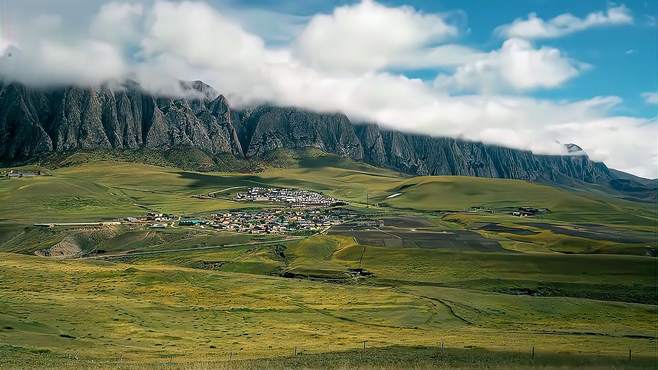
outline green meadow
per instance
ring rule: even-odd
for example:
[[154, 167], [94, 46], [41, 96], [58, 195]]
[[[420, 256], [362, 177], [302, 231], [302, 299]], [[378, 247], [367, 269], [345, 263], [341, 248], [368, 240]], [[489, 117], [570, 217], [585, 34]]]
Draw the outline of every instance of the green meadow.
[[[658, 315], [656, 241], [658, 218], [655, 205], [621, 199], [598, 192], [551, 187], [522, 181], [460, 177], [413, 177], [328, 156], [315, 155], [253, 173], [201, 172], [129, 162], [104, 160], [74, 161], [65, 166], [48, 168], [46, 176], [0, 180], [0, 368], [109, 368], [292, 368], [655, 368]], [[233, 201], [234, 192], [249, 186], [292, 187], [320, 192], [344, 200], [360, 220], [382, 220], [380, 225], [364, 228], [355, 224], [310, 235], [257, 235], [223, 232], [201, 227], [178, 227], [156, 230], [138, 225], [39, 227], [34, 223], [110, 221], [151, 211], [201, 217], [217, 211], [274, 206]], [[77, 253], [66, 258], [42, 257], [34, 254], [58, 244], [77, 247]], [[545, 208], [549, 211], [533, 217], [512, 217], [511, 211], [520, 207]], [[216, 192], [211, 200], [194, 197]]]

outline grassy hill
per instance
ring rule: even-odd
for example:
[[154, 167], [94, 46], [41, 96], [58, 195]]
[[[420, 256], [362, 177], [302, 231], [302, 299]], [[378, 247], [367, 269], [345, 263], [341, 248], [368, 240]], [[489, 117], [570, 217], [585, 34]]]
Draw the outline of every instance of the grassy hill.
[[516, 180], [479, 178], [473, 177], [432, 177], [417, 177], [402, 181], [398, 187], [391, 190], [401, 195], [389, 199], [383, 198], [382, 202], [390, 207], [430, 211], [443, 210], [454, 210], [461, 211], [473, 207], [489, 208], [494, 210], [521, 206], [550, 209], [550, 213], [544, 217], [571, 222], [602, 222], [625, 225], [640, 225], [655, 226], [657, 217], [655, 205], [649, 203], [633, 202], [582, 191], [569, 191], [559, 188]]
[[[314, 152], [304, 156], [278, 152], [281, 165], [253, 173], [203, 172], [99, 158], [68, 158], [65, 166], [48, 169], [47, 176], [0, 180], [0, 367], [59, 367], [68, 366], [145, 367], [166, 364], [173, 367], [282, 368], [298, 366], [369, 367], [393, 368], [411, 363], [418, 367], [468, 367], [521, 368], [537, 365], [548, 367], [647, 368], [656, 361], [657, 290], [655, 252], [658, 229], [655, 205], [623, 200], [597, 192], [573, 191], [520, 181], [461, 177], [405, 177], [397, 173]], [[317, 191], [344, 200], [360, 215], [357, 221], [376, 220], [375, 226], [344, 225], [321, 234], [290, 238], [221, 232], [193, 227], [156, 230], [137, 225], [39, 228], [32, 223], [97, 221], [141, 215], [150, 210], [196, 216], [220, 210], [270, 205], [232, 201], [233, 193], [248, 186], [294, 187]], [[37, 258], [34, 253], [61, 243], [81, 249], [74, 259]], [[548, 208], [550, 212], [533, 217], [515, 217], [510, 212], [520, 207]], [[200, 199], [193, 196], [219, 192], [216, 198]], [[538, 353], [535, 359], [528, 357], [533, 346]], [[631, 348], [634, 360], [626, 360]], [[443, 341], [448, 351], [439, 350]]]
[[[172, 212], [197, 212], [214, 209], [236, 207], [235, 203], [223, 201], [193, 200], [186, 197], [238, 186], [252, 186], [259, 185], [301, 187], [321, 192], [365, 206], [367, 196], [371, 204], [380, 203], [388, 207], [421, 211], [455, 210], [462, 211], [474, 207], [500, 208], [526, 206], [549, 208], [553, 218], [574, 221], [606, 221], [611, 223], [654, 225], [658, 216], [654, 204], [626, 201], [596, 193], [577, 192], [516, 180], [448, 176], [442, 177], [402, 177], [396, 172], [385, 170], [327, 155], [321, 156], [299, 158], [297, 166], [286, 168], [269, 167], [260, 172], [247, 174], [215, 172], [199, 172], [135, 163], [102, 160], [82, 163], [50, 170], [51, 175], [25, 179], [1, 180], [0, 195], [4, 208], [0, 209], [13, 220], [30, 220], [53, 213], [62, 217], [75, 216], [75, 211], [88, 218], [138, 212], [142, 206]], [[31, 212], [33, 208], [38, 208], [39, 216]], [[386, 198], [399, 193], [395, 198]]]
[[[120, 217], [140, 215], [149, 210], [186, 215], [260, 205], [233, 202], [230, 195], [241, 187], [258, 186], [294, 187], [317, 191], [346, 201], [359, 208], [369, 207], [369, 211], [383, 213], [418, 212], [432, 215], [440, 211], [461, 211], [461, 215], [443, 217], [450, 221], [470, 225], [492, 222], [526, 229], [525, 220], [510, 216], [510, 210], [519, 207], [549, 208], [550, 212], [541, 216], [541, 223], [592, 224], [619, 229], [623, 232], [645, 233], [633, 241], [649, 239], [649, 243], [632, 243], [584, 239], [577, 234], [567, 235], [535, 228], [541, 235], [502, 238], [511, 249], [543, 251], [645, 253], [646, 248], [654, 248], [658, 216], [654, 204], [628, 201], [595, 193], [577, 192], [515, 180], [462, 177], [401, 177], [398, 173], [348, 161], [335, 156], [305, 156], [302, 161], [307, 167], [269, 168], [257, 173], [196, 172], [129, 162], [103, 161], [85, 163], [49, 170], [50, 176], [7, 180], [0, 180], [0, 213], [5, 221], [0, 220], [0, 240], [7, 239], [11, 231], [36, 222], [75, 222], [109, 220]], [[496, 215], [462, 213], [473, 207], [491, 208]], [[213, 199], [197, 199], [192, 196], [226, 190], [225, 196]]]

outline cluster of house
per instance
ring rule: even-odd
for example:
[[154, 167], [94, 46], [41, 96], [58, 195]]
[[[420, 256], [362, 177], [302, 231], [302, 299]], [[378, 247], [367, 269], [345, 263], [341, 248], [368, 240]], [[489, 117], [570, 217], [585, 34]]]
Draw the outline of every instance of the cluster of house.
[[543, 214], [550, 212], [550, 210], [546, 208], [523, 207], [519, 207], [519, 208], [511, 213], [513, 216], [524, 217], [528, 217], [535, 216]]
[[151, 212], [142, 217], [125, 217], [121, 223], [140, 224], [145, 224], [152, 228], [159, 229], [166, 228], [173, 225], [188, 226], [210, 227], [220, 230], [249, 233], [282, 233], [319, 230], [354, 219], [354, 214], [342, 208], [272, 209], [253, 211], [233, 211], [213, 214], [208, 218], [183, 218], [170, 214]]
[[42, 174], [40, 170], [35, 171], [13, 170], [13, 169], [6, 172], [5, 176], [9, 178], [13, 178], [32, 177], [41, 176]]
[[268, 202], [277, 202], [286, 203], [294, 207], [305, 207], [309, 206], [320, 207], [329, 207], [340, 203], [340, 201], [334, 198], [325, 196], [319, 193], [305, 190], [282, 188], [273, 188], [253, 187], [244, 192], [236, 193], [235, 200], [238, 201]]
[[127, 217], [122, 220], [128, 223], [149, 223], [151, 228], [165, 228], [180, 218], [172, 214], [167, 214], [155, 212], [148, 212], [145, 216], [139, 217]]
[[282, 233], [306, 231], [315, 231], [330, 227], [330, 226], [340, 224], [353, 217], [352, 213], [346, 210], [340, 209], [320, 209], [316, 208], [301, 210], [269, 209], [257, 211], [243, 211], [229, 212], [213, 214], [211, 221], [195, 220], [181, 220], [179, 224], [189, 223], [191, 225], [206, 224], [211, 227], [222, 230], [253, 233]]
[[472, 207], [467, 210], [468, 213], [487, 213], [492, 214], [496, 212], [492, 209], [484, 207]]

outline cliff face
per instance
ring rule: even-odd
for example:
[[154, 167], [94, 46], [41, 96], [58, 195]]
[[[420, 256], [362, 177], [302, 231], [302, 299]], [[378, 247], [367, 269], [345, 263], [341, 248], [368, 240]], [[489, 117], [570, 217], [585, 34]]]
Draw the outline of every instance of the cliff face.
[[25, 159], [47, 153], [80, 149], [134, 149], [142, 147], [154, 149], [168, 149], [183, 145], [195, 146], [210, 153], [229, 153], [239, 156], [243, 155], [232, 121], [231, 109], [222, 95], [209, 99], [200, 94], [198, 99], [181, 99], [150, 96], [133, 84], [116, 89], [102, 87], [93, 89], [74, 87], [51, 90], [30, 89], [18, 84], [0, 85], [0, 158], [8, 161]]
[[151, 96], [131, 82], [119, 88], [100, 87], [95, 89], [71, 87], [48, 90], [33, 89], [17, 84], [0, 85], [0, 160], [7, 162], [29, 159], [49, 153], [85, 149], [131, 149], [144, 148], [165, 150], [182, 146], [193, 146], [211, 154], [229, 154], [239, 157], [262, 157], [278, 148], [297, 149], [313, 147], [348, 158], [417, 175], [456, 175], [519, 179], [560, 183], [579, 182], [607, 184], [619, 177], [603, 164], [591, 161], [586, 155], [556, 156], [535, 155], [530, 152], [447, 138], [436, 138], [384, 130], [373, 124], [353, 125], [345, 115], [336, 113], [317, 113], [294, 108], [263, 106], [237, 111], [232, 110], [226, 100], [207, 84], [197, 81], [180, 85], [194, 96], [186, 99]]
[[292, 108], [266, 107], [257, 108], [242, 115], [241, 127], [243, 148], [247, 157], [260, 156], [279, 148], [298, 149], [309, 147], [314, 147], [324, 151], [357, 160], [363, 160], [363, 149], [352, 125], [348, 118], [342, 114], [315, 113]]
[[563, 156], [543, 156], [524, 151], [448, 138], [440, 138], [383, 130], [375, 125], [352, 125], [344, 115], [316, 113], [290, 108], [261, 107], [242, 114], [240, 120], [241, 142], [247, 157], [260, 156], [279, 148], [297, 149], [305, 147], [315, 147], [325, 151], [369, 163], [376, 166], [392, 168], [405, 173], [420, 175], [453, 175], [519, 179], [565, 183], [574, 180], [595, 183], [608, 180], [611, 176], [608, 169], [604, 164], [591, 161], [585, 155]]
[[604, 164], [591, 161], [585, 155], [569, 156], [557, 156], [535, 155], [530, 152], [448, 138], [435, 138], [419, 135], [404, 134], [397, 132], [383, 131], [374, 125], [356, 126], [356, 131], [366, 151], [365, 157], [368, 162], [381, 166], [394, 168], [405, 172], [423, 175], [452, 175], [551, 181], [556, 182], [572, 179], [588, 182], [597, 182], [610, 178], [609, 170]]

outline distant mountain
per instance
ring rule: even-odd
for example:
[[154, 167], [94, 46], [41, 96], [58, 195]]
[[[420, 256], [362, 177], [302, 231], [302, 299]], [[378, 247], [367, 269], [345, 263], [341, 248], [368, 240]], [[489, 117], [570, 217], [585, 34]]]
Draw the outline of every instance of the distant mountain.
[[658, 193], [658, 179], [647, 179], [643, 178], [617, 170], [611, 169], [608, 171], [610, 171], [612, 178], [608, 183], [609, 187], [619, 192], [635, 198], [656, 201]]
[[531, 152], [454, 139], [402, 133], [383, 129], [374, 124], [354, 124], [342, 113], [319, 113], [291, 107], [260, 106], [242, 110], [232, 110], [225, 98], [203, 82], [181, 82], [181, 88], [189, 93], [190, 98], [159, 97], [148, 94], [136, 84], [129, 82], [120, 87], [35, 89], [14, 83], [0, 85], [0, 160], [7, 163], [30, 160], [54, 153], [92, 149], [138, 149], [169, 150], [182, 147], [195, 147], [211, 155], [229, 155], [239, 158], [264, 158], [278, 149], [301, 149], [311, 147], [347, 158], [416, 175], [457, 175], [517, 179], [571, 186], [593, 184], [611, 191], [643, 199], [655, 199], [656, 187], [654, 182], [609, 169], [603, 163], [591, 161], [578, 145], [567, 143], [566, 148], [572, 155], [536, 155]]

